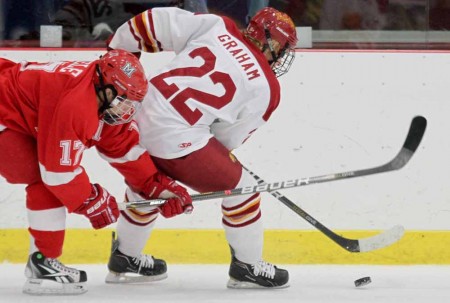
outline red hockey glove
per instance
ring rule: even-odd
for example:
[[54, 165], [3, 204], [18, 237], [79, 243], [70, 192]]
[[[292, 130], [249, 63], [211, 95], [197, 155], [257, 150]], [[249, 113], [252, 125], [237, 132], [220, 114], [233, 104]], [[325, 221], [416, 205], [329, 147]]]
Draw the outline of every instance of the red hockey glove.
[[171, 178], [160, 173], [157, 173], [154, 180], [148, 187], [144, 192], [146, 198], [158, 198], [167, 199], [167, 202], [159, 207], [159, 211], [165, 218], [169, 218], [183, 213], [190, 214], [193, 210], [192, 200], [186, 189], [178, 184]]
[[86, 216], [90, 221], [94, 229], [99, 229], [107, 226], [117, 221], [119, 216], [119, 212], [117, 204], [115, 198], [109, 194], [106, 190], [98, 184], [92, 184], [92, 189], [91, 196], [78, 208], [73, 212], [79, 214]]

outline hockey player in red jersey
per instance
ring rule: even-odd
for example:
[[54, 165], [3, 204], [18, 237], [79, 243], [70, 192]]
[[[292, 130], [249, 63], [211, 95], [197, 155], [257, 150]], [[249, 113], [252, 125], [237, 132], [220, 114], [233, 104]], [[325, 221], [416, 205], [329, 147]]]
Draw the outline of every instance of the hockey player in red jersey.
[[[171, 49], [177, 56], [161, 70], [150, 70], [150, 87], [143, 104], [143, 110], [137, 114], [136, 120], [141, 130], [141, 142], [149, 152], [158, 168], [175, 179], [199, 192], [219, 191], [256, 185], [256, 181], [242, 167], [230, 152], [245, 142], [255, 130], [267, 122], [280, 101], [280, 87], [277, 77], [287, 72], [294, 58], [297, 39], [295, 27], [289, 16], [272, 8], [263, 8], [252, 18], [246, 30], [241, 32], [233, 21], [227, 18], [211, 14], [194, 14], [175, 8], [155, 8], [136, 16], [121, 26], [110, 40], [108, 46], [112, 49], [125, 49], [132, 52], [157, 52]], [[232, 253], [228, 288], [275, 288], [288, 286], [288, 272], [262, 260], [263, 236], [259, 193], [222, 199], [222, 221]], [[136, 217], [129, 210], [118, 221], [118, 249], [136, 253], [142, 250], [158, 213], [148, 208], [146, 218], [141, 214], [140, 221], [132, 219]], [[128, 188], [127, 195], [130, 200], [141, 200], [139, 193]], [[109, 270], [114, 271], [116, 255], [114, 250], [109, 261]], [[111, 273], [107, 277], [108, 282], [118, 282]]]
[[[30, 255], [25, 271], [27, 278], [24, 288], [24, 293], [37, 294], [76, 294], [85, 292], [87, 277], [84, 271], [66, 267], [57, 260], [62, 253], [65, 230], [66, 211], [86, 216], [95, 229], [103, 228], [117, 221], [119, 212], [115, 198], [99, 184], [91, 184], [85, 170], [80, 164], [84, 150], [95, 145], [101, 156], [123, 175], [128, 185], [144, 197], [171, 196], [169, 205], [158, 210], [164, 215], [171, 216], [177, 211], [191, 210], [191, 200], [185, 189], [157, 171], [148, 153], [139, 144], [139, 134], [133, 118], [148, 89], [148, 85], [143, 68], [135, 56], [123, 50], [112, 50], [98, 60], [90, 62], [52, 62], [44, 63], [26, 62], [16, 63], [0, 58], [0, 175], [11, 184], [26, 184], [26, 203], [31, 240]], [[146, 274], [154, 274], [151, 267]], [[132, 259], [141, 256], [126, 256]]]

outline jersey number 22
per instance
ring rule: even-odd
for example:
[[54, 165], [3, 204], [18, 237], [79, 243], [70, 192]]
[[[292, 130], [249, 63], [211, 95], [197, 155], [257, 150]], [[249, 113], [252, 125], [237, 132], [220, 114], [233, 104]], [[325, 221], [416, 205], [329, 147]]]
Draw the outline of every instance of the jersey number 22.
[[[218, 71], [214, 71], [216, 63], [216, 56], [206, 47], [201, 47], [190, 52], [189, 55], [192, 58], [200, 57], [204, 60], [204, 64], [198, 67], [191, 67], [177, 68], [154, 77], [150, 81], [160, 92], [166, 99], [174, 98], [169, 102], [176, 110], [190, 125], [194, 125], [204, 114], [197, 108], [193, 110], [186, 104], [187, 100], [192, 99], [212, 107], [216, 109], [220, 109], [232, 101], [236, 91], [236, 87], [232, 79], [228, 74]], [[196, 77], [200, 78], [209, 74], [208, 76], [214, 84], [221, 84], [226, 92], [221, 97], [191, 88], [186, 88], [182, 90], [175, 84], [168, 84], [165, 80], [166, 78], [184, 76]]]

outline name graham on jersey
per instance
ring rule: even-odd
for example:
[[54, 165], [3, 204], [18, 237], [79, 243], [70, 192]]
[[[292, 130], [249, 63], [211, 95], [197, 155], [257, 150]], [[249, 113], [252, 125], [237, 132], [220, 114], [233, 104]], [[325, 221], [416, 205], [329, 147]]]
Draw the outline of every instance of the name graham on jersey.
[[238, 47], [238, 43], [228, 34], [224, 34], [217, 37], [222, 44], [237, 61], [241, 66], [248, 76], [248, 80], [252, 80], [261, 76], [261, 75], [257, 67], [258, 66], [255, 62], [242, 48]]
[[274, 182], [276, 183], [257, 185], [253, 186], [243, 187], [241, 191], [241, 194], [246, 194], [250, 193], [261, 192], [272, 191], [285, 188], [295, 187], [309, 184], [309, 178], [305, 178], [303, 179], [299, 179], [291, 180], [280, 182]]

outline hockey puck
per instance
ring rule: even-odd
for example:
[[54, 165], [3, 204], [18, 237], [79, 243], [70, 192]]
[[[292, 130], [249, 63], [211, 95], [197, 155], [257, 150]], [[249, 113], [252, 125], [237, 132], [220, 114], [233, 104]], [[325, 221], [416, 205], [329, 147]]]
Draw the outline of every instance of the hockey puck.
[[364, 277], [359, 279], [358, 279], [354, 281], [355, 287], [360, 287], [368, 284], [371, 283], [371, 278], [369, 277]]

